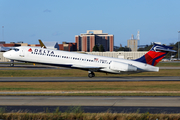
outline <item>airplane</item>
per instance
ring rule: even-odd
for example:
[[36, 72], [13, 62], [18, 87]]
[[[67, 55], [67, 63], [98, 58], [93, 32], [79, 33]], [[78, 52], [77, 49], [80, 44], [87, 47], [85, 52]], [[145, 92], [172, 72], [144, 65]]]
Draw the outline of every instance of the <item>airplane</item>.
[[[37, 63], [56, 66], [73, 68], [80, 69], [88, 71], [88, 77], [90, 78], [95, 77], [95, 73], [93, 72], [101, 72], [119, 74], [127, 74], [143, 72], [157, 72], [159, 71], [159, 67], [155, 67], [156, 64], [163, 59], [165, 55], [169, 52], [175, 52], [177, 51], [171, 49], [174, 47], [154, 43], [154, 45], [146, 54], [139, 58], [134, 60], [129, 60], [125, 59], [115, 58], [100, 56], [95, 55], [83, 54], [75, 52], [72, 52], [57, 50], [48, 49], [35, 47], [25, 46], [16, 47], [12, 50], [8, 51], [3, 54], [4, 57], [9, 59], [13, 61], [20, 61], [24, 62]], [[15, 63], [11, 63], [11, 65], [14, 64]]]
[[[2, 44], [0, 44], [0, 52], [4, 52], [14, 49], [16, 47], [4, 47], [4, 45]], [[41, 40], [39, 38], [38, 42], [39, 41], [41, 48], [47, 48]]]
[[12, 49], [13, 48], [15, 47], [4, 47], [3, 44], [0, 44], [0, 52], [4, 52]]
[[47, 48], [41, 40], [39, 38], [38, 42], [39, 41], [41, 48]]

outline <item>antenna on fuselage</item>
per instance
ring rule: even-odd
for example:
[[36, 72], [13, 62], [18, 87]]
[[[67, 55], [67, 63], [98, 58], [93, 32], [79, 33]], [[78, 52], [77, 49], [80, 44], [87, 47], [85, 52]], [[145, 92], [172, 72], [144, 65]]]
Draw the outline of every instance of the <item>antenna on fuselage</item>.
[[46, 47], [43, 42], [39, 39], [39, 41], [41, 48], [46, 48]]

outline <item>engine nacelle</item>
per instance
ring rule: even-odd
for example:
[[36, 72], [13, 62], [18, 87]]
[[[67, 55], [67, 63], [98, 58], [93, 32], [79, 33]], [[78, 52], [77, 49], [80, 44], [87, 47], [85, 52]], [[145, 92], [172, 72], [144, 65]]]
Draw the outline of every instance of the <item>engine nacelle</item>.
[[113, 61], [110, 66], [110, 69], [114, 70], [123, 71], [137, 71], [137, 67], [124, 63], [116, 62]]

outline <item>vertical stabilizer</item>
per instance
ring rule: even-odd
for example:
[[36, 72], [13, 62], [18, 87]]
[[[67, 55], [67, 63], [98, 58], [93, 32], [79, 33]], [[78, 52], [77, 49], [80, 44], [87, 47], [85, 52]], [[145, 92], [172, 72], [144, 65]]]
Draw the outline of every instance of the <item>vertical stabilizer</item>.
[[174, 47], [162, 45], [154, 43], [154, 45], [150, 50], [150, 51], [145, 54], [145, 55], [135, 60], [136, 61], [137, 61], [149, 64], [154, 66], [160, 61], [161, 61], [168, 52], [177, 52], [171, 49]]
[[46, 48], [46, 47], [43, 42], [39, 39], [39, 41], [41, 48]]

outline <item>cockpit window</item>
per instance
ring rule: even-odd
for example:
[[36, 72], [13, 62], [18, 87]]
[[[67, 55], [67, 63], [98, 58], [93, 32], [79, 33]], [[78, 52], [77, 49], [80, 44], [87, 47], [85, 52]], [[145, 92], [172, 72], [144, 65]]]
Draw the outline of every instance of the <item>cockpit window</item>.
[[15, 48], [12, 50], [19, 51], [19, 49]]

